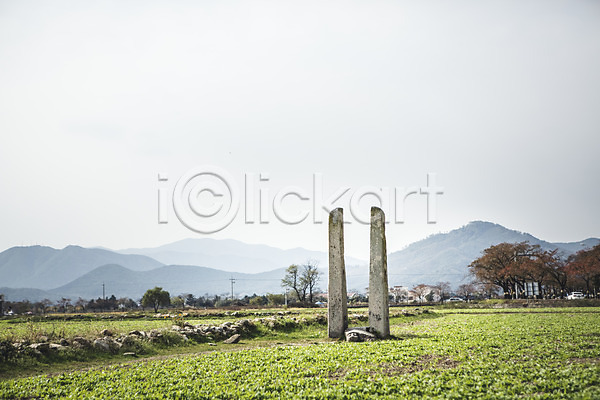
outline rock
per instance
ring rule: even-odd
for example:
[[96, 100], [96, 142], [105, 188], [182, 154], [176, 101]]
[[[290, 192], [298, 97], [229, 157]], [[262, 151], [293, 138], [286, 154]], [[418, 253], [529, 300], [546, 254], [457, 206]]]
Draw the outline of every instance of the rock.
[[370, 332], [369, 333], [366, 329], [354, 328], [345, 331], [346, 341], [351, 342], [362, 342], [373, 341], [377, 339], [376, 335]]
[[40, 336], [39, 338], [39, 342], [48, 342], [48, 340], [49, 340], [47, 336]]
[[63, 337], [60, 341], [60, 345], [65, 346], [69, 346], [69, 342], [65, 339]]
[[216, 344], [211, 342], [207, 343], [208, 346], [216, 346]]
[[36, 343], [29, 345], [29, 347], [34, 350], [36, 350], [42, 353], [46, 353], [49, 352], [50, 346], [48, 343]]
[[72, 339], [72, 344], [74, 348], [89, 348], [92, 346], [91, 345], [90, 341], [82, 337], [76, 337]]
[[176, 331], [181, 331], [182, 329], [183, 328], [178, 325], [172, 325], [171, 330]]
[[110, 352], [110, 347], [108, 343], [102, 339], [95, 339], [93, 343], [93, 347], [98, 350], [106, 352]]
[[233, 335], [224, 341], [224, 343], [229, 344], [234, 344], [238, 343], [241, 337], [241, 335], [239, 334], [235, 334]]
[[141, 337], [146, 335], [141, 334], [143, 333], [137, 330], [134, 330], [130, 332], [129, 331], [128, 335], [140, 336]]
[[125, 337], [124, 337], [121, 342], [122, 345], [125, 346], [134, 346], [140, 339], [140, 337], [135, 335], [130, 335]]
[[155, 329], [154, 329], [150, 331], [149, 336], [152, 337], [161, 337], [162, 335], [159, 330]]
[[134, 352], [127, 352], [123, 353], [123, 356], [137, 357], [136, 353]]
[[49, 344], [49, 349], [53, 351], [58, 351], [58, 352], [62, 351], [66, 351], [67, 349], [67, 347], [60, 344], [52, 343]]
[[104, 329], [101, 331], [101, 335], [104, 336], [111, 336], [114, 334], [108, 329]]

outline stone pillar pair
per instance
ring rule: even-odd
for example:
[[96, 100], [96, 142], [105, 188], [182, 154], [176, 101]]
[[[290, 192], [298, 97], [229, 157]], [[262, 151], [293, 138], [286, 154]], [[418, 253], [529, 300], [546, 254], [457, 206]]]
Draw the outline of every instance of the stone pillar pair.
[[[389, 336], [389, 308], [385, 227], [385, 217], [383, 211], [377, 207], [371, 207], [371, 214], [369, 284], [369, 324], [370, 330], [382, 338]], [[328, 334], [330, 338], [342, 338], [348, 326], [347, 299], [347, 293], [344, 256], [343, 211], [340, 207], [330, 212], [329, 221], [329, 269], [328, 298]]]

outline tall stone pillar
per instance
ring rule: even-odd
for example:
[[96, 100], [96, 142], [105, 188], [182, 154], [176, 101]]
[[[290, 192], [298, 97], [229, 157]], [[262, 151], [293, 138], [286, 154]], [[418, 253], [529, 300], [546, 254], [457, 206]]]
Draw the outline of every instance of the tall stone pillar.
[[390, 333], [389, 326], [389, 299], [388, 295], [389, 291], [388, 282], [386, 241], [385, 232], [385, 216], [383, 211], [377, 207], [371, 207], [370, 245], [369, 293], [369, 325], [372, 331], [382, 338], [388, 337]]
[[343, 215], [343, 208], [336, 208], [329, 214], [329, 266], [328, 289], [328, 334], [330, 338], [339, 338], [344, 337], [344, 333], [348, 326], [347, 303], [347, 295], [344, 254]]

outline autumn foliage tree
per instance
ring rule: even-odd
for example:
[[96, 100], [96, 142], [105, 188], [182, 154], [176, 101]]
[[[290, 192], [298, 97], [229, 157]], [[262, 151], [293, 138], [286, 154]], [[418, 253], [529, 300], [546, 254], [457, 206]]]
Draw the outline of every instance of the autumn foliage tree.
[[589, 250], [582, 250], [567, 259], [559, 253], [558, 249], [546, 250], [537, 245], [532, 245], [526, 242], [518, 243], [502, 243], [485, 249], [482, 256], [472, 262], [469, 266], [470, 271], [481, 284], [491, 284], [503, 289], [505, 297], [511, 297], [516, 290], [517, 294], [524, 292], [526, 283], [536, 282], [541, 294], [564, 297], [569, 289], [585, 288], [589, 294], [594, 293], [594, 289], [600, 287], [600, 244]]
[[565, 268], [567, 274], [571, 276], [576, 281], [583, 284], [588, 294], [592, 293], [594, 289], [600, 287], [600, 244], [588, 250], [582, 250], [570, 257]]
[[527, 268], [530, 274], [534, 273], [533, 261], [541, 252], [539, 245], [532, 245], [527, 242], [522, 242], [518, 243], [502, 243], [490, 247], [484, 250], [482, 256], [472, 262], [469, 266], [470, 271], [475, 277], [480, 282], [493, 284], [503, 289], [505, 297], [509, 297], [515, 288], [524, 290], [525, 281], [524, 270]]

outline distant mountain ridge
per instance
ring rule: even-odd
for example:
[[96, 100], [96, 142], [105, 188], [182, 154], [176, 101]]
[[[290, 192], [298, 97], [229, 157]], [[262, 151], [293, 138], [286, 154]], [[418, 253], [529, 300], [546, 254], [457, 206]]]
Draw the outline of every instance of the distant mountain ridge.
[[[325, 290], [327, 286], [327, 253], [301, 249], [283, 250], [264, 245], [253, 245], [231, 240], [199, 239], [187, 239], [152, 249], [127, 249], [119, 253], [104, 249], [88, 249], [77, 246], [68, 246], [61, 250], [41, 246], [15, 247], [0, 253], [0, 291], [9, 300], [27, 299], [37, 301], [44, 298], [55, 299], [62, 297], [92, 299], [100, 296], [103, 282], [108, 296], [140, 298], [145, 290], [154, 286], [162, 286], [174, 295], [189, 293], [196, 295], [230, 293], [230, 278], [235, 279], [234, 290], [236, 294], [282, 293], [280, 283], [286, 267], [293, 263], [302, 263], [309, 259], [317, 260], [323, 275], [319, 286]], [[558, 248], [565, 256], [600, 243], [600, 239], [594, 238], [568, 243], [549, 243], [526, 233], [518, 232], [490, 222], [476, 221], [449, 232], [436, 234], [414, 243], [399, 251], [388, 254], [389, 285], [413, 286], [420, 283], [434, 284], [441, 281], [448, 281], [454, 287], [470, 280], [467, 267], [485, 248], [499, 243], [528, 241], [547, 249]], [[364, 292], [368, 285], [368, 262], [346, 258], [347, 288]], [[203, 266], [197, 266], [196, 260], [204, 262]], [[231, 269], [243, 270], [248, 272], [232, 272]], [[129, 254], [138, 251], [146, 254]], [[263, 270], [273, 267], [270, 271]]]
[[41, 289], [52, 289], [64, 285], [102, 265], [109, 264], [118, 264], [135, 271], [147, 271], [162, 266], [163, 264], [149, 257], [142, 255], [125, 255], [102, 249], [92, 249], [71, 245], [61, 249], [56, 249], [44, 246], [14, 247], [0, 253], [0, 286], [13, 287], [25, 287]]
[[[298, 248], [285, 250], [261, 244], [250, 244], [230, 239], [219, 240], [207, 238], [199, 239], [186, 239], [154, 248], [137, 248], [120, 250], [116, 251], [123, 254], [142, 254], [159, 261], [166, 265], [200, 265], [231, 272], [257, 273], [269, 271], [295, 264], [300, 264], [310, 260], [317, 261], [322, 268], [326, 268], [328, 261], [328, 253]], [[346, 262], [352, 264], [362, 264], [366, 262], [346, 256]]]
[[[231, 279], [234, 279], [234, 294], [239, 295], [251, 295], [255, 293], [281, 292], [280, 284], [285, 272], [285, 268], [256, 274], [233, 273], [205, 267], [173, 265], [163, 266], [150, 271], [132, 271], [119, 265], [112, 264], [102, 266], [64, 286], [49, 291], [50, 293], [73, 298], [101, 297], [103, 282], [108, 293], [113, 294], [117, 297], [123, 297], [140, 298], [147, 289], [157, 286], [162, 287], [173, 295], [191, 293], [195, 295], [214, 294], [229, 296], [231, 292]], [[96, 296], [90, 296], [93, 292]]]

